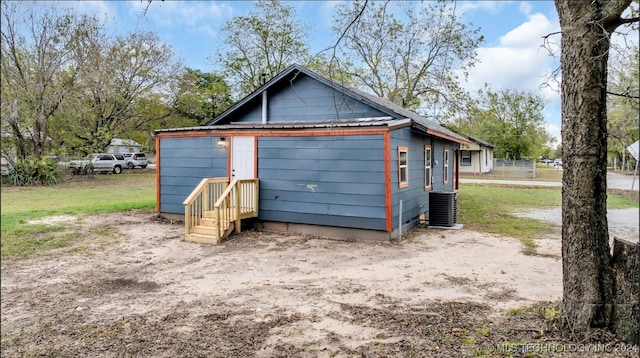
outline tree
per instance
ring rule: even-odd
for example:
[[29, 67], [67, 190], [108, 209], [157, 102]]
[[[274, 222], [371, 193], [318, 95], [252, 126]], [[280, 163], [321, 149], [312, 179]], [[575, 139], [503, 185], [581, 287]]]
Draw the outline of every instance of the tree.
[[309, 56], [309, 51], [306, 45], [307, 30], [296, 18], [295, 10], [290, 6], [284, 5], [276, 0], [258, 0], [255, 5], [255, 10], [247, 16], [235, 16], [222, 27], [221, 32], [225, 39], [225, 45], [217, 53], [218, 60], [231, 83], [239, 91], [238, 96], [243, 96], [257, 89], [261, 84], [261, 76], [265, 73], [267, 81], [293, 63], [305, 63]]
[[2, 130], [10, 133], [12, 148], [18, 160], [24, 160], [27, 156], [32, 155], [39, 159], [43, 156], [49, 135], [49, 121], [58, 110], [74, 84], [78, 75], [82, 70], [83, 44], [87, 36], [101, 27], [100, 22], [95, 18], [87, 16], [77, 16], [70, 12], [59, 15], [53, 7], [33, 2], [13, 2], [3, 1], [2, 5], [2, 43], [1, 47], [2, 107]]
[[[619, 26], [640, 21], [638, 17], [623, 18], [622, 14], [630, 8], [631, 0], [605, 1], [555, 0], [562, 32], [561, 62], [562, 82], [561, 88], [562, 108], [563, 181], [562, 200], [562, 245], [563, 281], [562, 327], [579, 339], [587, 338], [593, 328], [612, 328], [618, 335], [625, 333], [617, 329], [622, 326], [638, 328], [632, 314], [622, 315], [619, 311], [626, 308], [616, 304], [616, 278], [610, 252], [607, 217], [607, 127], [607, 67], [612, 34]], [[638, 291], [628, 304], [636, 313], [635, 320], [638, 320]], [[626, 339], [638, 340], [637, 336]]]
[[543, 114], [544, 102], [540, 96], [528, 91], [507, 89], [495, 92], [487, 88], [483, 91], [479, 91], [479, 98], [468, 102], [468, 107], [455, 123], [450, 124], [459, 132], [478, 137], [496, 145], [495, 154], [497, 158], [515, 159], [534, 158], [541, 154], [544, 147], [549, 144], [550, 137], [545, 128], [545, 123]]
[[[424, 109], [441, 99], [445, 102], [453, 102], [463, 94], [458, 85], [459, 78], [454, 69], [458, 68], [462, 69], [461, 75], [466, 76], [465, 71], [476, 62], [476, 48], [483, 39], [478, 33], [480, 29], [472, 29], [469, 25], [459, 22], [455, 14], [455, 7], [443, 2], [408, 3], [399, 3], [395, 10], [389, 1], [374, 3], [356, 1], [338, 6], [334, 21], [334, 29], [339, 34], [347, 28], [344, 38], [339, 47], [343, 58], [348, 58], [355, 64], [352, 73], [360, 87], [370, 91], [399, 105], [413, 110]], [[354, 14], [359, 14], [358, 22], [353, 23]]]
[[95, 37], [85, 47], [90, 60], [86, 69], [78, 79], [79, 85], [74, 93], [74, 100], [65, 105], [66, 117], [65, 131], [73, 134], [73, 138], [67, 137], [66, 144], [72, 151], [86, 153], [101, 151], [109, 144], [112, 138], [119, 136], [132, 137], [132, 133], [146, 127], [146, 123], [157, 121], [171, 115], [175, 100], [171, 86], [176, 81], [180, 66], [174, 61], [172, 48], [160, 41], [154, 33], [140, 32], [111, 39], [102, 34]]
[[178, 84], [178, 98], [176, 102], [175, 108], [178, 113], [188, 118], [194, 119], [198, 125], [203, 125], [207, 123], [216, 116], [220, 114], [233, 104], [230, 87], [222, 76], [214, 73], [203, 73], [203, 71], [186, 68], [186, 69]]

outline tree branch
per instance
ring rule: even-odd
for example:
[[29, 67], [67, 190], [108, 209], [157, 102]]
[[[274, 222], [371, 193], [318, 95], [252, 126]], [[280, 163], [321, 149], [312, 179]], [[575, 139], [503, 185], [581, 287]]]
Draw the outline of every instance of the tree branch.
[[324, 52], [325, 51], [333, 49], [334, 51], [334, 57], [335, 55], [335, 49], [340, 43], [354, 24], [355, 24], [359, 21], [363, 14], [366, 8], [367, 8], [368, 0], [365, 0], [365, 1], [359, 12], [350, 22], [345, 28], [342, 32], [338, 39], [335, 41], [334, 45], [328, 47], [320, 51], [320, 53]]
[[640, 96], [633, 95], [626, 93], [619, 93], [608, 91], [606, 91], [607, 94], [615, 96], [627, 98], [634, 99], [640, 99]]
[[614, 30], [620, 26], [626, 24], [640, 22], [640, 17], [628, 18], [622, 18], [620, 17], [610, 22], [607, 27], [611, 30]]

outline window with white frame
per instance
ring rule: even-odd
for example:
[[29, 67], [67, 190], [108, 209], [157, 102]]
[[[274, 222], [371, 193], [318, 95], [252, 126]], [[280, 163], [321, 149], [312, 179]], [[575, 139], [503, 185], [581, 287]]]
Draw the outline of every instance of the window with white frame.
[[449, 180], [448, 172], [449, 164], [449, 150], [447, 149], [445, 149], [443, 155], [443, 180], [445, 184], [447, 184]]
[[408, 157], [408, 147], [404, 146], [398, 146], [398, 163], [399, 187], [404, 188], [409, 186]]
[[431, 189], [432, 185], [432, 150], [430, 146], [425, 145], [424, 150], [424, 189], [427, 190]]

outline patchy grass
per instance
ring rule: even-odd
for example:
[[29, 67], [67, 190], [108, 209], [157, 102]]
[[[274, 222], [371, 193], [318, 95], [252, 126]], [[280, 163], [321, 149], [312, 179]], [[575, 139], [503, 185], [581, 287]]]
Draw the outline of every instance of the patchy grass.
[[557, 189], [544, 189], [510, 188], [491, 186], [465, 185], [460, 189], [458, 206], [459, 222], [463, 222], [468, 229], [512, 237], [520, 239], [524, 245], [530, 248], [535, 248], [535, 239], [551, 232], [552, 228], [547, 224], [536, 219], [517, 217], [510, 213], [529, 208], [549, 208], [561, 205], [561, 191]]
[[112, 212], [119, 212], [137, 209], [153, 209], [155, 205], [155, 173], [151, 171], [140, 171], [134, 174], [83, 176], [71, 181], [55, 186], [29, 187], [1, 187], [1, 237], [1, 257], [16, 256], [29, 256], [70, 245], [79, 236], [65, 231], [74, 226], [74, 222], [29, 223], [47, 217], [58, 215], [71, 215], [78, 216]]
[[[458, 207], [459, 222], [463, 222], [466, 228], [473, 230], [518, 238], [527, 248], [536, 248], [535, 240], [545, 235], [553, 232], [554, 228], [539, 220], [515, 216], [511, 213], [528, 209], [543, 209], [561, 206], [561, 188], [540, 188], [512, 187], [492, 185], [478, 185], [466, 184], [460, 188]], [[608, 208], [613, 209], [629, 208], [638, 206], [637, 202], [630, 202], [627, 197], [616, 191], [610, 191], [608, 195]]]
[[563, 170], [558, 169], [554, 167], [550, 163], [548, 167], [547, 164], [538, 164], [536, 167], [536, 176], [535, 180], [540, 181], [562, 182], [562, 178]]

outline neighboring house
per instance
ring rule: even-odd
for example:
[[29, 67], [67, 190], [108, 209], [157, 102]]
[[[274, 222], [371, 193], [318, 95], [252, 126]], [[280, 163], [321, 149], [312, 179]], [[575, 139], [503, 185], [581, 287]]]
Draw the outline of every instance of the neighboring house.
[[132, 140], [124, 139], [114, 138], [106, 149], [106, 153], [110, 154], [123, 153], [132, 153], [141, 152], [142, 148], [142, 145]]
[[482, 140], [468, 135], [469, 144], [463, 144], [460, 149], [459, 156], [460, 154], [460, 173], [471, 174], [476, 175], [490, 173], [493, 171], [493, 163], [494, 159], [493, 152], [495, 146]]
[[416, 225], [420, 216], [429, 210], [429, 192], [433, 190], [453, 192], [457, 187], [457, 150], [467, 139], [437, 124], [386, 100], [342, 85], [301, 66], [292, 65], [211, 121], [207, 126], [156, 130], [157, 211], [167, 215], [185, 215], [183, 202], [202, 179], [210, 177], [259, 178], [259, 210], [257, 218], [267, 229], [351, 238], [389, 239], [398, 235], [400, 217], [404, 228]]
[[5, 156], [1, 156], [0, 159], [1, 160], [0, 167], [0, 174], [3, 175], [7, 175], [11, 173], [12, 169], [13, 168], [11, 163]]

